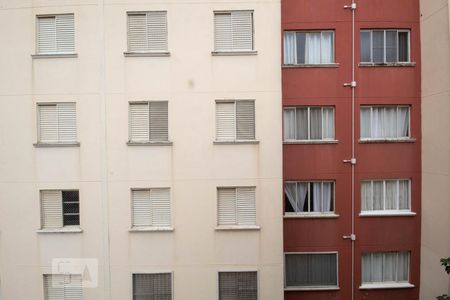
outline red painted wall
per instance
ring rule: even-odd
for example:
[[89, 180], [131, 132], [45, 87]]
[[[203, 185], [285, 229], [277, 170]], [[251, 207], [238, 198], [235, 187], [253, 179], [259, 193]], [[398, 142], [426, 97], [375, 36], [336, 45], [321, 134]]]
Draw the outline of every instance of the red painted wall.
[[[358, 0], [357, 4], [355, 36], [356, 65], [359, 61], [359, 29], [391, 28], [411, 30], [411, 61], [417, 64], [413, 67], [356, 67], [355, 133], [356, 141], [355, 149], [357, 161], [355, 177], [355, 231], [357, 238], [355, 245], [355, 299], [412, 300], [419, 299], [420, 270], [421, 154], [420, 69], [419, 0]], [[331, 68], [282, 68], [283, 106], [308, 105], [335, 105], [336, 144], [306, 145], [284, 145], [283, 158], [284, 180], [335, 179], [336, 212], [340, 217], [332, 219], [318, 219], [284, 218], [284, 251], [292, 252], [338, 251], [339, 291], [285, 291], [285, 300], [332, 299], [351, 300], [351, 242], [341, 237], [351, 233], [351, 166], [341, 161], [351, 158], [351, 89], [342, 85], [351, 81], [351, 11], [342, 8], [351, 0], [282, 0], [282, 30], [335, 29], [335, 61], [340, 66]], [[359, 107], [363, 104], [411, 104], [411, 137], [417, 140], [411, 143], [380, 143], [360, 144]], [[410, 217], [359, 217], [361, 206], [360, 187], [362, 179], [376, 179], [411, 178], [412, 210], [418, 215]], [[361, 252], [387, 251], [411, 251], [410, 264], [410, 281], [416, 288], [381, 290], [358, 290], [361, 283]]]

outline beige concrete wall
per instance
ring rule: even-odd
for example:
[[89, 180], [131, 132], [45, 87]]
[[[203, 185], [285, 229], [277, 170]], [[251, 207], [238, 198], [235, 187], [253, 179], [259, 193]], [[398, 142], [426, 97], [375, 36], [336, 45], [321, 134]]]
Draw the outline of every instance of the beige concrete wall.
[[422, 159], [422, 221], [421, 276], [421, 299], [425, 300], [434, 299], [437, 295], [450, 294], [450, 279], [439, 262], [440, 258], [450, 257], [450, 88], [450, 48], [449, 9], [448, 0], [421, 0], [421, 7], [422, 84], [422, 136], [423, 140]]
[[[85, 300], [115, 299], [120, 300], [132, 299], [131, 273], [136, 272], [174, 271], [174, 300], [218, 300], [217, 272], [223, 270], [258, 270], [259, 300], [282, 300], [282, 184], [280, 40], [280, 1], [206, 1], [82, 0], [0, 0], [0, 151], [0, 280], [3, 299], [43, 299], [42, 274], [50, 271], [52, 258], [63, 257], [97, 258], [100, 265], [99, 288], [83, 290]], [[170, 57], [123, 57], [126, 50], [126, 11], [168, 10], [168, 20]], [[213, 57], [213, 10], [253, 9], [255, 22], [255, 56]], [[169, 139], [174, 142], [172, 146], [131, 147], [126, 145], [128, 138], [128, 100], [169, 100]], [[79, 148], [36, 148], [36, 102], [68, 101], [76, 102]], [[214, 145], [215, 131], [215, 99], [255, 99], [257, 145]], [[49, 234], [35, 233], [40, 226], [39, 189], [75, 188], [80, 190], [81, 226], [84, 232], [75, 234]], [[216, 231], [216, 187], [227, 185], [256, 185], [258, 231]], [[171, 187], [173, 232], [129, 232], [131, 222], [130, 189], [139, 187]], [[48, 13], [75, 13], [76, 58], [31, 59], [31, 54], [35, 53], [35, 15]]]

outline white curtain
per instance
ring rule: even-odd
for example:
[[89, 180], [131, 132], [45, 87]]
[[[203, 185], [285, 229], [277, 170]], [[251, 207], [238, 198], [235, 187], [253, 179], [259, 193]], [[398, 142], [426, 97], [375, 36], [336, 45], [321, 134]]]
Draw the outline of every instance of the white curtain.
[[397, 209], [397, 182], [399, 181], [390, 180], [386, 182], [386, 188], [385, 205], [385, 209], [388, 210], [393, 210]]
[[294, 140], [296, 139], [295, 132], [295, 109], [285, 109], [284, 112], [284, 121], [283, 119], [284, 127], [284, 140]]
[[384, 115], [384, 108], [382, 107], [373, 107], [372, 109], [371, 124], [371, 137], [374, 138], [379, 138], [383, 137], [383, 133]]
[[307, 140], [308, 138], [308, 108], [298, 108], [296, 109], [297, 133], [297, 139], [300, 140]]
[[383, 253], [373, 253], [372, 255], [371, 274], [371, 282], [382, 282], [383, 276]]
[[299, 211], [297, 210], [296, 191], [296, 183], [286, 183], [285, 186], [285, 194], [287, 197], [290, 204], [295, 212]]
[[322, 121], [323, 139], [334, 139], [335, 135], [334, 126], [334, 108], [330, 107], [324, 107], [323, 110]]
[[319, 32], [317, 33], [307, 33], [306, 38], [306, 59], [305, 63], [308, 64], [320, 64], [320, 55], [321, 51], [320, 47], [321, 39], [321, 33]]
[[391, 138], [397, 137], [396, 136], [397, 132], [396, 124], [397, 118], [397, 108], [395, 107], [387, 107], [385, 108], [384, 121], [384, 137]]
[[367, 253], [362, 255], [362, 282], [365, 283], [370, 283], [371, 281], [371, 267], [372, 269], [371, 263], [371, 259], [372, 255], [369, 253]]
[[287, 197], [289, 202], [293, 208], [295, 213], [296, 212], [304, 212], [304, 207], [307, 195], [308, 185], [307, 183], [301, 182], [294, 182], [290, 183], [286, 183], [285, 186], [285, 193]]
[[296, 55], [297, 51], [296, 46], [296, 32], [292, 32], [288, 31], [284, 33], [284, 64], [296, 64], [297, 62]]
[[297, 182], [297, 203], [298, 211], [300, 212], [304, 212], [304, 209], [305, 203], [307, 199], [308, 189], [308, 183], [303, 182], [299, 182], [298, 184]]
[[322, 56], [321, 59], [321, 63], [325, 64], [329, 63], [333, 63], [333, 32], [322, 32], [321, 51]]
[[397, 136], [400, 137], [408, 137], [409, 135], [409, 108], [407, 107], [399, 107], [398, 110], [398, 117]]
[[373, 210], [382, 210], [384, 206], [383, 203], [383, 181], [373, 181]]
[[399, 205], [399, 209], [402, 210], [409, 210], [410, 208], [410, 201], [409, 196], [410, 192], [409, 191], [410, 189], [409, 180], [400, 180], [399, 183], [399, 200], [398, 198]]
[[370, 138], [371, 136], [371, 108], [369, 107], [361, 107], [360, 115], [360, 119], [361, 125], [360, 123], [361, 129], [361, 138]]
[[311, 107], [310, 110], [310, 139], [315, 140], [321, 140], [322, 138], [322, 111], [320, 107]]
[[383, 270], [383, 282], [394, 282], [395, 280], [396, 266], [397, 253], [395, 252], [386, 252], [388, 253], [384, 253]]
[[310, 210], [316, 212], [321, 212], [322, 210], [322, 183], [320, 182], [314, 182], [313, 185], [313, 195], [314, 195], [312, 200], [313, 204], [313, 208]]
[[371, 199], [372, 195], [371, 186], [371, 182], [369, 182], [365, 181], [367, 182], [362, 182], [361, 189], [361, 206], [362, 206], [361, 210], [364, 211], [372, 210], [372, 203]]
[[332, 186], [333, 186], [331, 182], [324, 182], [323, 185], [323, 203], [322, 212], [328, 212], [332, 211], [332, 205], [333, 197], [332, 199], [333, 191]]
[[397, 271], [397, 276], [396, 280], [399, 282], [408, 282], [409, 278], [409, 252], [400, 252], [399, 254], [398, 252]]

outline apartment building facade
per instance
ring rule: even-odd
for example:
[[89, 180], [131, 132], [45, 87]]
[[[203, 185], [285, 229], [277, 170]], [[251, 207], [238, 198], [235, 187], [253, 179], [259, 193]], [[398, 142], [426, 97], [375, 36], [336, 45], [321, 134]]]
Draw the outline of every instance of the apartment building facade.
[[283, 0], [282, 4], [283, 64], [282, 73], [283, 115], [283, 171], [285, 192], [284, 207], [285, 300], [304, 299], [418, 299], [420, 278], [421, 174], [421, 108], [420, 89], [421, 67], [419, 17], [419, 1], [389, 1], [383, 0], [329, 1]]
[[249, 299], [270, 300], [283, 298], [282, 211], [282, 124], [280, 46], [280, 5], [278, 1], [243, 1], [223, 2], [177, 0], [168, 2], [97, 0], [0, 1], [1, 70], [0, 75], [0, 166], [0, 278], [2, 299], [69, 299], [73, 300], [106, 299]]

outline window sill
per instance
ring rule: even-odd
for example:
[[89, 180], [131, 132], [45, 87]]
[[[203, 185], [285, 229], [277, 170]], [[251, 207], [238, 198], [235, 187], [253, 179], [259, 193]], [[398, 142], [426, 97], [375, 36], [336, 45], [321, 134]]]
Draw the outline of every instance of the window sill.
[[358, 288], [361, 289], [394, 289], [409, 288], [413, 288], [416, 286], [415, 285], [408, 283], [380, 283], [376, 284], [363, 284]]
[[170, 226], [162, 226], [158, 227], [150, 226], [135, 226], [137, 227], [133, 227], [128, 231], [131, 232], [173, 232], [174, 230], [174, 228]]
[[416, 214], [415, 212], [405, 211], [406, 212], [398, 211], [391, 211], [385, 212], [387, 211], [382, 211], [380, 212], [362, 212], [358, 215], [361, 217], [391, 217], [389, 216], [396, 217], [402, 217], [400, 216], [411, 217], [416, 216]]
[[337, 286], [312, 286], [310, 287], [286, 287], [285, 286], [284, 291], [324, 291], [336, 291], [341, 289]]
[[262, 228], [260, 226], [256, 225], [223, 225], [219, 226], [216, 226], [215, 229], [217, 231], [244, 231], [249, 230], [258, 231]]
[[212, 56], [248, 56], [257, 55], [258, 52], [254, 50], [249, 50], [245, 51], [213, 51], [211, 52]]
[[359, 142], [360, 144], [375, 143], [413, 143], [417, 140], [414, 138], [387, 138], [383, 139], [360, 139]]
[[333, 213], [325, 214], [313, 214], [315, 213], [307, 214], [288, 213], [284, 213], [284, 218], [288, 219], [293, 218], [304, 218], [308, 219], [309, 218], [339, 218], [340, 216], [340, 215]]
[[335, 68], [339, 67], [340, 64], [338, 63], [331, 63], [327, 64], [284, 64], [283, 63], [282, 68]]
[[244, 144], [259, 144], [259, 141], [257, 140], [244, 140], [226, 141], [217, 141], [217, 140], [212, 143], [215, 145], [227, 145]]
[[161, 52], [124, 52], [124, 56], [127, 57], [170, 57], [170, 52], [163, 51]]
[[62, 228], [43, 229], [40, 229], [35, 232], [40, 233], [81, 233], [84, 231], [79, 227], [64, 227]]
[[38, 59], [53, 58], [77, 58], [79, 54], [75, 53], [55, 53], [53, 54], [33, 54], [30, 56], [34, 59]]
[[417, 63], [413, 62], [394, 62], [392, 63], [359, 63], [358, 67], [415, 67]]
[[173, 144], [173, 142], [169, 141], [152, 141], [144, 142], [128, 141], [127, 144], [129, 146], [172, 146]]
[[52, 143], [38, 142], [33, 144], [36, 148], [41, 148], [58, 147], [80, 147], [80, 143], [79, 142], [65, 143], [56, 143], [58, 142]]
[[286, 140], [288, 141], [283, 141], [283, 144], [289, 145], [290, 144], [338, 144], [339, 141], [337, 140]]

